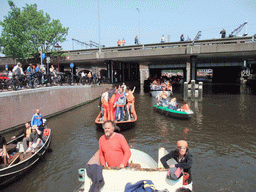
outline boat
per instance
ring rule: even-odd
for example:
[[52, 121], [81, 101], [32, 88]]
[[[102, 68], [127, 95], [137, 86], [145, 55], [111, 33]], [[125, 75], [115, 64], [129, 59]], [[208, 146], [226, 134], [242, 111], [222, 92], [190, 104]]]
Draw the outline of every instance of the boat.
[[[134, 111], [131, 116], [132, 116], [129, 120], [121, 121], [114, 121], [116, 125], [120, 128], [120, 131], [134, 127], [135, 124], [137, 120], [137, 115], [135, 109]], [[102, 129], [102, 123], [103, 125], [102, 116], [102, 110], [98, 115], [95, 120], [95, 122], [98, 128]]]
[[[105, 183], [100, 191], [103, 192], [124, 191], [126, 183], [135, 183], [142, 180], [151, 180], [157, 190], [162, 190], [166, 189], [170, 192], [175, 192], [178, 188], [183, 187], [188, 188], [192, 191], [193, 186], [192, 181], [189, 185], [184, 185], [183, 176], [182, 176], [177, 180], [171, 180], [167, 179], [167, 175], [168, 169], [164, 169], [159, 159], [168, 153], [165, 148], [159, 148], [158, 153], [158, 162], [155, 161], [151, 156], [144, 152], [140, 150], [136, 149], [131, 149], [131, 156], [129, 160], [129, 167], [123, 168], [109, 168], [107, 167], [102, 169], [102, 175]], [[73, 191], [78, 192], [89, 191], [90, 187], [92, 183], [91, 179], [87, 175], [85, 167], [78, 170], [80, 185]], [[87, 164], [96, 164], [100, 165], [99, 155], [97, 151]], [[175, 159], [172, 159], [166, 162], [170, 165], [176, 163]]]
[[[157, 95], [161, 94], [162, 90], [150, 90], [150, 95], [155, 98], [157, 97]], [[172, 91], [168, 90], [166, 90], [167, 94], [168, 94], [167, 97], [170, 97], [172, 95]]]
[[190, 119], [191, 117], [194, 113], [190, 108], [190, 110], [185, 112], [186, 111], [174, 110], [167, 108], [169, 107], [164, 107], [159, 105], [155, 105], [153, 106], [154, 110], [155, 111], [156, 111], [163, 115], [176, 118], [183, 119]]
[[[51, 129], [44, 128], [44, 132], [43, 139], [44, 143], [43, 146], [33, 153], [29, 152], [30, 153], [25, 154], [22, 152], [17, 152], [16, 150], [17, 144], [12, 143], [13, 141], [7, 143], [7, 151], [10, 156], [11, 156], [8, 160], [8, 165], [5, 165], [1, 164], [0, 171], [0, 184], [1, 188], [6, 186], [19, 177], [29, 170], [45, 153], [48, 149], [50, 145], [51, 137]], [[21, 140], [23, 139], [24, 135], [22, 135]]]

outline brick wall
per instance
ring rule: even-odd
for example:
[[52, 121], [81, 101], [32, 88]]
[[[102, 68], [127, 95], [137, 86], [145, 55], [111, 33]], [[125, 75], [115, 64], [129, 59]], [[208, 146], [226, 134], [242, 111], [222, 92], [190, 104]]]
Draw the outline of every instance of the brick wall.
[[91, 100], [98, 98], [106, 88], [110, 88], [110, 85], [102, 85], [93, 87], [89, 86], [67, 86], [51, 87], [47, 87], [30, 90], [24, 90], [8, 92], [4, 92], [0, 93], [0, 131], [16, 127], [26, 122], [30, 121], [36, 109], [40, 109], [41, 114], [45, 117], [46, 116], [53, 115], [61, 111], [66, 110], [73, 107], [84, 103]]

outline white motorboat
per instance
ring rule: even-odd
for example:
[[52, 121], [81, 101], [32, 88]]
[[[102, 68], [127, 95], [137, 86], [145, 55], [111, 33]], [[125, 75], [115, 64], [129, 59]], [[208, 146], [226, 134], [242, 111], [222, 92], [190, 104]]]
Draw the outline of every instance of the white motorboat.
[[[159, 159], [168, 153], [164, 148], [160, 148], [158, 152], [158, 164], [151, 156], [144, 152], [136, 149], [131, 149], [131, 156], [129, 162], [129, 167], [117, 169], [118, 168], [103, 168], [102, 173], [104, 180], [105, 184], [101, 189], [102, 192], [111, 192], [116, 191], [120, 192], [125, 190], [125, 186], [128, 182], [135, 183], [142, 180], [151, 180], [154, 184], [156, 190], [162, 190], [166, 189], [170, 192], [175, 192], [177, 188], [183, 187], [188, 188], [192, 191], [192, 182], [187, 185], [183, 185], [183, 175], [178, 180], [174, 181], [166, 178], [168, 170], [163, 168], [162, 164]], [[89, 191], [90, 187], [92, 183], [91, 179], [87, 175], [86, 170], [86, 168], [79, 169], [79, 180], [82, 183], [77, 187], [76, 192]], [[99, 156], [98, 152], [97, 151], [87, 164], [99, 164], [100, 166]], [[175, 160], [173, 158], [166, 163], [173, 164]], [[140, 164], [140, 168], [136, 168], [136, 166], [132, 167], [131, 168], [130, 164], [136, 165]]]

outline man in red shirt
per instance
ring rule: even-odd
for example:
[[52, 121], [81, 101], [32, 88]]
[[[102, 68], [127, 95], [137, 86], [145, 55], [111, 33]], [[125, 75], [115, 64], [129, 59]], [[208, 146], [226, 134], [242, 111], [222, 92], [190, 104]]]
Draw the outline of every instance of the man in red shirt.
[[128, 166], [128, 161], [131, 155], [131, 152], [128, 144], [124, 136], [118, 133], [114, 132], [115, 128], [115, 123], [112, 121], [106, 121], [103, 125], [105, 135], [101, 136], [99, 140], [99, 155], [101, 166], [102, 164], [105, 168], [107, 162], [108, 167], [124, 167]]

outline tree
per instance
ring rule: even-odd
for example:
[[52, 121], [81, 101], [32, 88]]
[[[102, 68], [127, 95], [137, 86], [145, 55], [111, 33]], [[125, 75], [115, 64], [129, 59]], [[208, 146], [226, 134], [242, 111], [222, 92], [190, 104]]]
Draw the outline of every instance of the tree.
[[63, 27], [59, 20], [51, 20], [49, 14], [45, 13], [41, 10], [37, 11], [37, 5], [35, 4], [30, 5], [26, 4], [22, 11], [14, 5], [14, 3], [10, 0], [8, 2], [11, 9], [8, 13], [8, 15], [4, 17], [4, 21], [0, 23], [3, 28], [2, 33], [1, 31], [0, 41], [2, 45], [2, 49], [1, 52], [7, 56], [21, 60], [27, 59], [33, 57], [39, 60], [40, 52], [53, 52], [55, 43], [63, 42], [66, 40], [66, 36], [68, 33], [68, 28]]

